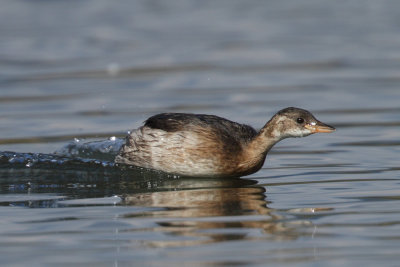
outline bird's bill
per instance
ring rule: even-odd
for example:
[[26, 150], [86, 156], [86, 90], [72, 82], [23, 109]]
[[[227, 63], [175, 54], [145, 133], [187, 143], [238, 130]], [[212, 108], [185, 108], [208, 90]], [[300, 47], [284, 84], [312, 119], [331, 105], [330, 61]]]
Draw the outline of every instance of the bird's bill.
[[318, 122], [304, 125], [306, 126], [304, 127], [308, 129], [313, 133], [330, 133], [336, 130], [335, 128], [331, 126], [318, 121]]

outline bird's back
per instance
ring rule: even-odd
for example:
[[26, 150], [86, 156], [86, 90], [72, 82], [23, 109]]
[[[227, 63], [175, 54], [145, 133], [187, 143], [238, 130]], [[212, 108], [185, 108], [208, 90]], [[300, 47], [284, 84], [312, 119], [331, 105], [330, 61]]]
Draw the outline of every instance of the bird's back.
[[240, 143], [245, 143], [249, 141], [257, 135], [257, 131], [249, 125], [241, 124], [214, 115], [181, 113], [162, 113], [153, 116], [146, 120], [144, 126], [150, 127], [150, 128], [163, 130], [168, 132], [187, 131], [194, 131], [203, 130], [212, 131], [223, 138], [224, 137], [228, 137]]

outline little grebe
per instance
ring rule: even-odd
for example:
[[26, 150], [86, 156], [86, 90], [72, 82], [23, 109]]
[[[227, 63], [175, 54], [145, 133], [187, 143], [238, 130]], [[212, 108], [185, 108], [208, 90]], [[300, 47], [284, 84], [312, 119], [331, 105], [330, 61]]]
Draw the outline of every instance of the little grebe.
[[153, 116], [146, 120], [143, 126], [133, 131], [126, 137], [126, 141], [115, 160], [116, 163], [120, 163], [158, 170], [176, 175], [189, 176], [227, 177], [248, 175], [258, 171], [262, 167], [268, 152], [276, 143], [285, 138], [292, 137], [303, 137], [315, 133], [329, 133], [336, 129], [319, 121], [309, 112], [300, 108], [289, 107], [278, 112], [271, 118], [259, 132], [247, 125], [241, 124], [213, 115], [174, 113], [164, 113]]

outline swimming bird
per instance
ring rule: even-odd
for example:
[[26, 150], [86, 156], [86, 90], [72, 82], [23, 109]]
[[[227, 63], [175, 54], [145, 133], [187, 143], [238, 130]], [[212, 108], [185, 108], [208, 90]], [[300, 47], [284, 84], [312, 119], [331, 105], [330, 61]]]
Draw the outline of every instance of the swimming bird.
[[280, 140], [291, 137], [304, 137], [316, 133], [327, 133], [335, 131], [335, 128], [319, 121], [307, 110], [293, 107], [289, 107], [278, 111], [258, 132], [250, 126], [234, 122], [224, 118], [213, 115], [180, 113], [164, 113], [152, 116], [145, 121], [143, 126], [130, 132], [126, 138], [126, 142], [121, 148], [115, 159], [116, 164], [125, 164], [152, 169], [180, 176], [211, 177], [238, 177], [247, 175], [257, 172], [263, 165], [268, 151]]

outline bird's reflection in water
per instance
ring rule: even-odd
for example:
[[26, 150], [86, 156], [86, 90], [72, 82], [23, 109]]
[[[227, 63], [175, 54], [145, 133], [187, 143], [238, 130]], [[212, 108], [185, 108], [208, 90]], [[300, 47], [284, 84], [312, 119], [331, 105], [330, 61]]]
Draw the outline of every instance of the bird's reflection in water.
[[[235, 240], [265, 238], [293, 239], [297, 237], [295, 229], [284, 223], [284, 218], [268, 208], [265, 193], [265, 188], [257, 185], [255, 180], [237, 178], [233, 179], [192, 179], [185, 178], [181, 179], [165, 180], [159, 187], [170, 191], [157, 191], [131, 194], [125, 195], [123, 203], [127, 205], [163, 208], [146, 213], [144, 216], [160, 218], [157, 222], [157, 226], [151, 231], [161, 231], [168, 234], [168, 238], [157, 241], [146, 241], [147, 245], [160, 247], [169, 246], [182, 246]], [[141, 215], [135, 214], [126, 214], [125, 218], [137, 219]]]
[[[225, 241], [230, 240], [246, 240], [263, 238], [280, 239], [294, 239], [301, 235], [310, 235], [305, 231], [301, 231], [298, 223], [303, 224], [302, 218], [297, 218], [292, 214], [267, 208], [266, 189], [258, 184], [256, 180], [237, 178], [224, 179], [206, 178], [176, 178], [154, 171], [132, 168], [125, 169], [121, 168], [102, 169], [77, 166], [80, 168], [72, 169], [40, 168], [35, 169], [29, 168], [0, 169], [0, 187], [8, 189], [11, 194], [19, 194], [20, 198], [16, 205], [25, 205], [30, 207], [51, 208], [60, 206], [58, 199], [47, 201], [49, 194], [68, 196], [79, 201], [90, 198], [101, 198], [105, 196], [116, 195], [121, 196], [123, 200], [117, 205], [155, 207], [147, 211], [134, 212], [122, 215], [123, 220], [131, 221], [133, 225], [137, 225], [137, 220], [144, 220], [145, 228], [133, 228], [125, 231], [148, 231], [164, 233], [160, 239], [156, 241], [152, 238], [141, 240], [146, 244], [152, 246], [182, 246]], [[28, 184], [28, 191], [44, 198], [33, 201], [24, 199]], [[0, 205], [8, 205], [13, 203], [4, 202]], [[76, 205], [87, 206], [83, 203]]]

